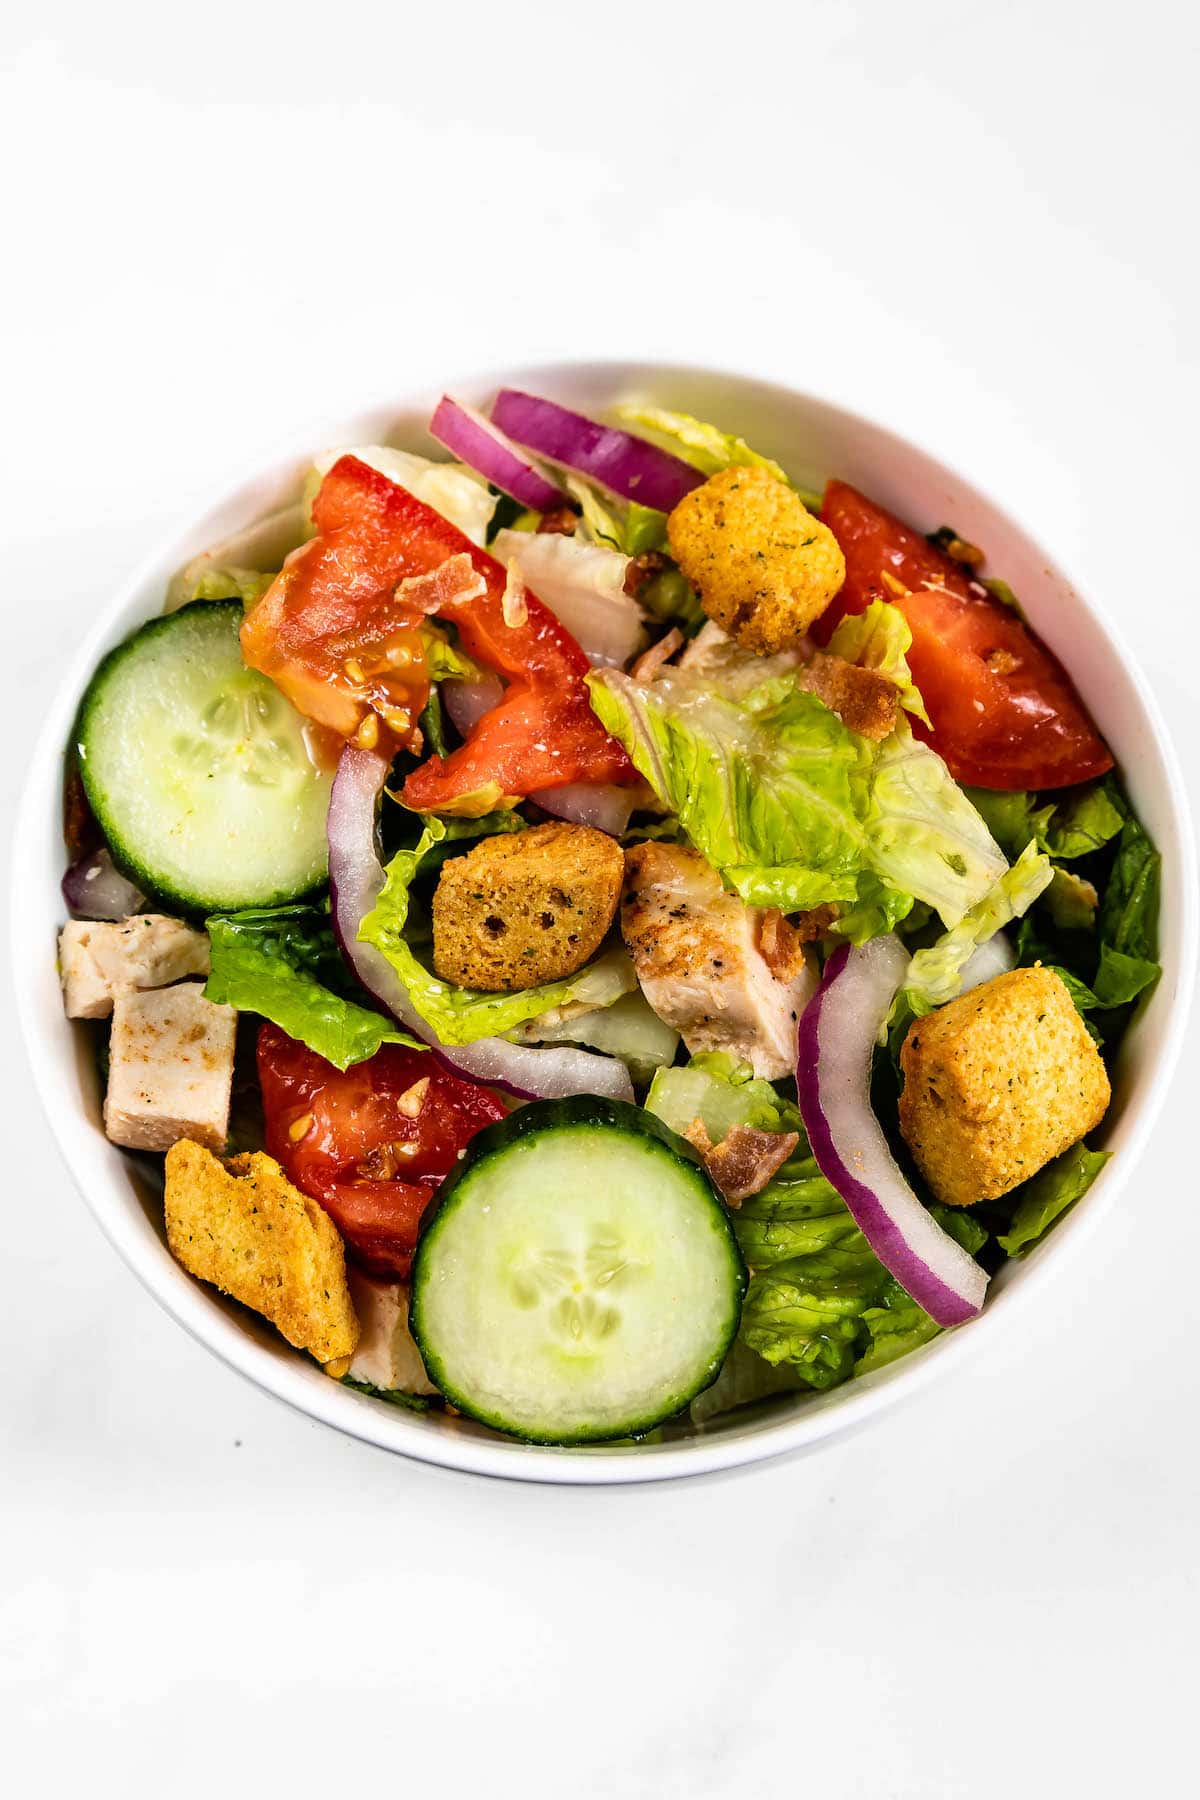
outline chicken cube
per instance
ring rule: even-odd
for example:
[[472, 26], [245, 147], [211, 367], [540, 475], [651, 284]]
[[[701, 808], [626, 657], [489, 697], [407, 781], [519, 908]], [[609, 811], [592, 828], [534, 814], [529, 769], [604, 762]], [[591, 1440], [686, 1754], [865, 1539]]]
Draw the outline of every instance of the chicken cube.
[[327, 1365], [327, 1372], [340, 1379], [343, 1375], [385, 1390], [428, 1396], [438, 1392], [428, 1377], [419, 1352], [408, 1328], [409, 1289], [406, 1284], [381, 1280], [351, 1266], [347, 1270], [350, 1292], [362, 1333], [352, 1356]]
[[163, 1151], [182, 1138], [192, 1139], [213, 1151], [222, 1149], [226, 1139], [233, 1069], [236, 1017], [233, 1008], [206, 1000], [200, 982], [186, 982], [168, 988], [119, 994], [114, 1001], [110, 1048], [110, 1072], [104, 1107], [105, 1130], [112, 1141], [128, 1148]]
[[138, 914], [119, 922], [71, 921], [62, 928], [59, 941], [59, 965], [67, 1016], [92, 1019], [109, 1017], [118, 994], [163, 987], [189, 976], [209, 974], [209, 941], [205, 933], [167, 915]]
[[901, 1131], [934, 1195], [946, 1205], [967, 1205], [1006, 1194], [1098, 1125], [1110, 1101], [1110, 1086], [1105, 1066], [1060, 976], [1038, 965], [1001, 974], [912, 1024], [900, 1055], [904, 1081], [899, 1112]]
[[814, 963], [802, 952], [776, 975], [761, 952], [764, 914], [725, 890], [716, 871], [695, 851], [671, 844], [648, 842], [628, 850], [620, 926], [644, 994], [657, 1015], [681, 1034], [690, 1053], [725, 1050], [752, 1064], [755, 1074], [774, 1080], [794, 1071], [797, 1021], [817, 982]]
[[732, 465], [688, 493], [668, 516], [670, 551], [687, 579], [698, 589], [704, 611], [745, 648], [768, 656], [794, 646], [841, 588], [845, 578], [845, 558], [831, 530], [809, 512], [793, 489], [765, 468]]
[[360, 1328], [348, 1288], [343, 1243], [332, 1221], [314, 1199], [293, 1187], [273, 1158], [261, 1153], [240, 1154], [225, 1164], [196, 1142], [181, 1139], [167, 1153], [164, 1203], [168, 1244], [174, 1256], [190, 1272], [268, 1318], [290, 1344], [311, 1352], [322, 1364], [354, 1353]]

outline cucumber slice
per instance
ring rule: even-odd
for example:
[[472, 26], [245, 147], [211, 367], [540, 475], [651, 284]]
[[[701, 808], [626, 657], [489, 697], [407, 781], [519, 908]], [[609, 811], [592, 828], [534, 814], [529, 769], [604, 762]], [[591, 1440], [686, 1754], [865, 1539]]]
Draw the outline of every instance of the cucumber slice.
[[239, 639], [241, 604], [197, 602], [147, 624], [103, 660], [84, 695], [77, 728], [79, 765], [85, 791], [116, 862], [137, 885], [187, 910], [220, 911], [281, 903], [309, 891], [326, 876], [325, 823], [332, 774], [318, 770], [307, 753], [304, 719], [267, 678], [243, 665]]
[[738, 1327], [747, 1275], [726, 1213], [708, 1177], [675, 1135], [638, 1106], [581, 1096], [533, 1103], [477, 1135], [423, 1224], [412, 1273], [410, 1325], [431, 1379], [459, 1410], [503, 1432], [537, 1443], [567, 1444], [636, 1436], [679, 1412], [717, 1376]]

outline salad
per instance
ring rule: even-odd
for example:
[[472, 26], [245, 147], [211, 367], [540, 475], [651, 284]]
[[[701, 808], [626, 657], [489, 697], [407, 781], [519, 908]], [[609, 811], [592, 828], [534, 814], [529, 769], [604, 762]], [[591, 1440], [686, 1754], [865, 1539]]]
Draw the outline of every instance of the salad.
[[1068, 672], [1025, 623], [1018, 599], [951, 523], [900, 520], [833, 472], [818, 495], [724, 427], [639, 404], [598, 423], [540, 396], [502, 390], [487, 415], [445, 397], [430, 420], [429, 454], [363, 444], [318, 455], [298, 502], [195, 558], [170, 582], [162, 611], [104, 657], [85, 692], [68, 758], [60, 969], [66, 1012], [94, 1035], [109, 1139], [159, 1162], [170, 1252], [370, 1401], [455, 1411], [526, 1442], [569, 1445], [692, 1430], [733, 1407], [855, 1380], [972, 1319], [1005, 1259], [1024, 1257], [1083, 1195], [1107, 1158], [1088, 1143], [1110, 1104], [1109, 1063], [1140, 1000], [1156, 982], [1159, 860]]

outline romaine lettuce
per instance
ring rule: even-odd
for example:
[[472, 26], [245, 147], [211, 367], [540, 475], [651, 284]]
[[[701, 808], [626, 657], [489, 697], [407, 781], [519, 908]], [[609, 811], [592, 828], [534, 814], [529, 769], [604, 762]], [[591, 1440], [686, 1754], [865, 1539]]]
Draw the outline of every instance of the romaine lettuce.
[[483, 478], [461, 464], [435, 462], [422, 456], [380, 444], [329, 450], [314, 459], [314, 479], [310, 480], [307, 500], [309, 509], [322, 478], [341, 456], [349, 454], [373, 468], [441, 514], [479, 546], [483, 547], [496, 500]]
[[1089, 1188], [1112, 1153], [1091, 1151], [1080, 1142], [1048, 1164], [1013, 1196], [1016, 1202], [1008, 1232], [997, 1240], [1009, 1256], [1022, 1257], [1041, 1240], [1050, 1228]]
[[206, 921], [211, 947], [211, 970], [205, 990], [206, 998], [268, 1019], [341, 1070], [370, 1057], [386, 1042], [421, 1047], [388, 1017], [350, 997], [351, 982], [332, 935], [327, 912], [315, 906], [293, 905], [211, 917]]
[[911, 958], [903, 995], [913, 1015], [919, 1017], [955, 997], [960, 990], [962, 970], [976, 949], [1017, 917], [1022, 915], [1051, 882], [1053, 872], [1048, 858], [1029, 843], [1012, 865], [953, 929], [943, 935], [934, 945], [918, 950]]
[[755, 466], [765, 468], [783, 482], [789, 479], [778, 463], [756, 452], [742, 439], [686, 414], [650, 407], [623, 405], [616, 409], [617, 416], [667, 447], [707, 475], [711, 475], [731, 466]]
[[914, 896], [935, 908], [951, 927], [993, 887], [1006, 864], [981, 819], [930, 747], [917, 743], [903, 722], [881, 746], [851, 733], [834, 713], [787, 674], [765, 682], [738, 701], [726, 696], [700, 674], [672, 671], [648, 685], [609, 669], [589, 676], [593, 708], [682, 826], [693, 844], [747, 902], [793, 912], [836, 901], [850, 908], [852, 934], [869, 936], [874, 921], [901, 917]]
[[492, 993], [463, 988], [439, 978], [420, 961], [405, 934], [409, 919], [412, 882], [436, 859], [440, 848], [449, 839], [479, 834], [459, 827], [479, 823], [427, 817], [420, 841], [411, 849], [399, 850], [387, 867], [385, 882], [372, 911], [360, 922], [359, 939], [374, 946], [388, 960], [405, 986], [412, 1004], [444, 1045], [461, 1045], [506, 1032], [549, 1009], [574, 1003], [596, 1007], [607, 1006], [636, 985], [631, 963], [623, 951], [611, 951], [568, 978], [512, 993]]
[[901, 706], [927, 726], [931, 724], [922, 698], [913, 681], [907, 657], [912, 641], [912, 632], [904, 615], [894, 603], [876, 599], [860, 614], [848, 614], [837, 625], [827, 645], [828, 652], [858, 666], [874, 670], [886, 677], [899, 689]]

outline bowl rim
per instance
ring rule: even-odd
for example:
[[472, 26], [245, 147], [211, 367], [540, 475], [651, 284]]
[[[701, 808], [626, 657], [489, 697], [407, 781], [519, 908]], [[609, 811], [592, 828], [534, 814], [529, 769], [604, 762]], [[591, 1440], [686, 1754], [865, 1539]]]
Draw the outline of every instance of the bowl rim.
[[[360, 1440], [432, 1465], [465, 1473], [559, 1485], [620, 1485], [696, 1477], [809, 1451], [844, 1436], [918, 1393], [936, 1376], [993, 1341], [998, 1325], [1039, 1292], [1115, 1201], [1154, 1128], [1181, 1051], [1196, 974], [1199, 907], [1193, 828], [1180, 765], [1157, 702], [1123, 637], [1104, 609], [1052, 553], [1050, 564], [1072, 587], [1092, 628], [1123, 666], [1166, 775], [1166, 803], [1174, 831], [1181, 916], [1178, 922], [1179, 961], [1158, 1048], [1129, 1097], [1125, 1140], [1088, 1199], [1056, 1229], [1049, 1254], [1031, 1258], [1018, 1282], [998, 1293], [966, 1332], [948, 1332], [888, 1371], [884, 1383], [868, 1376], [811, 1399], [799, 1413], [748, 1419], [744, 1429], [663, 1446], [552, 1448], [425, 1428], [409, 1415], [341, 1387], [299, 1356], [282, 1357], [237, 1325], [169, 1256], [156, 1232], [103, 1192], [114, 1185], [113, 1148], [74, 1103], [62, 1118], [62, 1052], [51, 1040], [29, 955], [24, 953], [22, 871], [35, 861], [45, 793], [57, 789], [64, 746], [84, 684], [121, 613], [207, 520], [258, 483], [267, 484], [302, 462], [315, 443], [339, 441], [352, 413], [292, 432], [278, 454], [212, 486], [207, 506], [189, 509], [114, 589], [58, 681], [26, 770], [14, 836], [10, 941], [17, 1006], [33, 1079], [53, 1138], [75, 1185], [110, 1243], [148, 1292], [189, 1334], [246, 1379], [303, 1414]], [[742, 370], [650, 360], [563, 357], [530, 365], [502, 365], [456, 375], [448, 389], [473, 392], [520, 381], [605, 380], [614, 386], [665, 378], [762, 387], [783, 402], [825, 409], [868, 434], [886, 435], [974, 493], [1011, 530], [1045, 552], [1045, 542], [988, 491], [910, 433], [828, 394]], [[415, 380], [391, 396], [373, 395], [362, 411], [402, 413], [426, 388]]]

